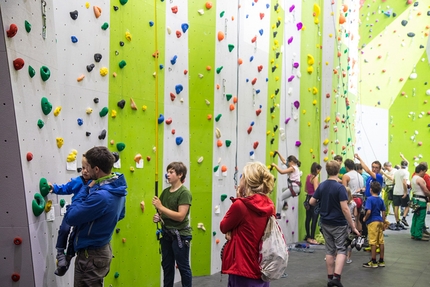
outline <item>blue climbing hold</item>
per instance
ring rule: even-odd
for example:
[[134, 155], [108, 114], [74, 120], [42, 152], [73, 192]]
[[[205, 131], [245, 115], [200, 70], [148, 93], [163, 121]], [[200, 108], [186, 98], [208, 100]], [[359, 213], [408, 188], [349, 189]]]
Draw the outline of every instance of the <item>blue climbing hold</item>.
[[149, 21], [150, 28], [151, 27], [155, 26], [154, 25], [154, 22], [153, 21]]
[[254, 56], [251, 56], [250, 58], [250, 62], [252, 62], [254, 60]]
[[249, 155], [252, 156], [254, 155], [254, 151], [250, 151]]
[[78, 125], [81, 126], [83, 125], [83, 119], [82, 118], [78, 118], [77, 121]]
[[161, 114], [160, 113], [158, 120], [158, 124], [160, 124], [164, 122], [164, 116]]
[[246, 78], [246, 82], [249, 82], [249, 80], [250, 79]]
[[266, 4], [266, 7], [267, 9], [270, 8], [270, 4]]
[[262, 30], [264, 29], [260, 29], [259, 32], [259, 33], [262, 37], [264, 31]]
[[179, 84], [175, 86], [175, 90], [177, 94], [181, 94], [179, 93], [183, 90], [183, 86]]
[[260, 93], [260, 89], [257, 89], [256, 92], [256, 94], [259, 94]]
[[250, 125], [251, 126], [255, 126], [253, 125], [255, 124], [253, 120]]
[[161, 71], [164, 67], [164, 65], [160, 64], [159, 67]]
[[189, 25], [187, 23], [183, 23], [181, 26], [183, 33], [186, 33], [187, 29], [188, 31]]
[[176, 137], [176, 139], [175, 140], [177, 145], [181, 145], [183, 141], [183, 138], [181, 137]]
[[178, 57], [176, 56], [178, 55], [174, 55], [174, 56], [170, 61], [172, 65], [175, 65]]
[[71, 36], [71, 40], [73, 43], [77, 43], [78, 41], [77, 37], [75, 36]]

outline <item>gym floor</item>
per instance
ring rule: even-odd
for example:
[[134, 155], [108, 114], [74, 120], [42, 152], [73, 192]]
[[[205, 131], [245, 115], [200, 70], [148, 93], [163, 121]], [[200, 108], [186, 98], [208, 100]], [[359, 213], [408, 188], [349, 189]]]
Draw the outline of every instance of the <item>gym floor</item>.
[[[430, 286], [430, 241], [418, 241], [410, 238], [409, 227], [407, 230], [397, 231], [385, 230], [385, 259], [386, 267], [372, 268], [363, 268], [362, 264], [368, 262], [370, 258], [370, 252], [360, 251], [354, 249], [351, 258], [353, 262], [344, 266], [341, 282], [346, 287], [379, 286], [426, 287]], [[288, 266], [287, 271], [288, 276], [270, 283], [270, 287], [301, 286], [314, 287], [321, 286], [327, 286], [327, 280], [326, 267], [324, 259], [325, 255], [325, 250], [323, 245], [310, 247], [315, 251], [312, 253], [306, 253], [298, 251], [290, 251]], [[228, 275], [217, 273], [211, 276], [193, 277], [193, 285], [199, 287], [227, 287], [228, 281]], [[388, 219], [391, 222], [395, 222], [394, 216], [389, 214]], [[427, 225], [430, 225], [430, 215], [427, 215], [426, 220]], [[411, 224], [412, 214], [407, 217], [408, 224]], [[175, 287], [181, 287], [181, 282], [175, 284]]]

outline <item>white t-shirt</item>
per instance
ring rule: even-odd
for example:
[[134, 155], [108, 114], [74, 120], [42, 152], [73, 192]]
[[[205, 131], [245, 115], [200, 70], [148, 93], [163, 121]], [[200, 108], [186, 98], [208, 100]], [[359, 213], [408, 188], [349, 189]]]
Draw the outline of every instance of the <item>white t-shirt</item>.
[[[393, 185], [393, 181], [389, 179], [389, 178], [384, 175], [383, 177], [385, 181], [385, 184], [388, 185]], [[395, 171], [396, 171], [395, 169], [391, 169], [391, 171], [386, 170], [385, 173], [390, 176], [393, 177]]]
[[349, 178], [348, 186], [350, 189], [352, 194], [356, 193], [358, 190], [364, 187], [363, 181], [363, 177], [356, 171], [354, 170], [350, 170], [352, 171], [349, 171], [343, 176], [347, 175]]
[[407, 181], [409, 177], [409, 173], [408, 170], [401, 168], [394, 173], [394, 183], [395, 183], [393, 191], [393, 195], [402, 195], [404, 194], [403, 181], [405, 180]]

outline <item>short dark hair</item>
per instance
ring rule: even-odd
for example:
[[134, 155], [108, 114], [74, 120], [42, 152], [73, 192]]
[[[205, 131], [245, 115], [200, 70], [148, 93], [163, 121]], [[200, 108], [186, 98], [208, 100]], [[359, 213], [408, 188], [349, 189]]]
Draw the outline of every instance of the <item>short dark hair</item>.
[[337, 175], [339, 173], [340, 167], [339, 163], [335, 160], [330, 160], [326, 165], [326, 170], [328, 175], [331, 176]]
[[355, 166], [355, 170], [362, 170], [363, 169], [361, 163], [356, 163]]
[[426, 171], [428, 170], [427, 166], [423, 164], [420, 164], [416, 166], [415, 169], [415, 173], [420, 173], [422, 171]]
[[376, 181], [372, 181], [370, 185], [370, 188], [373, 193], [379, 195], [381, 191], [381, 185], [380, 183]]
[[379, 170], [380, 169], [382, 168], [382, 164], [378, 161], [374, 161], [373, 163], [372, 161], [372, 166], [374, 164], [379, 166]]
[[404, 168], [408, 167], [408, 162], [404, 160], [402, 160], [401, 163], [402, 168]]
[[167, 166], [166, 171], [168, 171], [171, 169], [173, 169], [176, 173], [177, 175], [181, 175], [181, 182], [183, 183], [185, 180], [187, 172], [187, 167], [181, 162], [172, 162]]
[[342, 162], [343, 161], [343, 157], [340, 155], [336, 155], [336, 157], [335, 155], [333, 159], [336, 161], [341, 161]]
[[311, 174], [316, 175], [317, 175], [317, 171], [322, 169], [321, 165], [316, 162], [312, 162], [314, 163], [311, 166]]
[[112, 169], [113, 165], [115, 161], [115, 158], [112, 153], [107, 147], [101, 146], [97, 146], [88, 150], [85, 154], [85, 156], [89, 165], [93, 168], [97, 166], [100, 169], [105, 173], [110, 173]]
[[345, 167], [346, 168], [350, 170], [355, 170], [355, 165], [354, 161], [350, 159], [346, 159], [344, 163]]

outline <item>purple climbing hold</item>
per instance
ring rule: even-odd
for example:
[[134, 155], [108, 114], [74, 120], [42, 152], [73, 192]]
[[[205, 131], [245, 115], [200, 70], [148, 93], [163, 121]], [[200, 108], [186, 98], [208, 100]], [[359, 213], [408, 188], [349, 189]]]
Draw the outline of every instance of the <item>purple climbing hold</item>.
[[295, 101], [293, 104], [297, 110], [300, 106], [300, 102], [299, 101]]
[[292, 75], [288, 78], [288, 82], [291, 82], [295, 77], [296, 76]]
[[294, 62], [293, 65], [293, 67], [297, 69], [299, 67], [299, 63], [298, 62]]
[[296, 24], [297, 30], [301, 30], [303, 27], [303, 26], [302, 22], [299, 22]]
[[298, 147], [302, 144], [301, 143], [300, 141], [296, 141], [295, 146]]
[[289, 124], [287, 123], [292, 119], [290, 118], [286, 118], [285, 120], [285, 124]]
[[293, 36], [291, 36], [288, 40], [288, 42], [287, 40], [288, 45], [292, 43], [293, 39]]
[[289, 9], [290, 14], [295, 8], [295, 5], [292, 5]]

